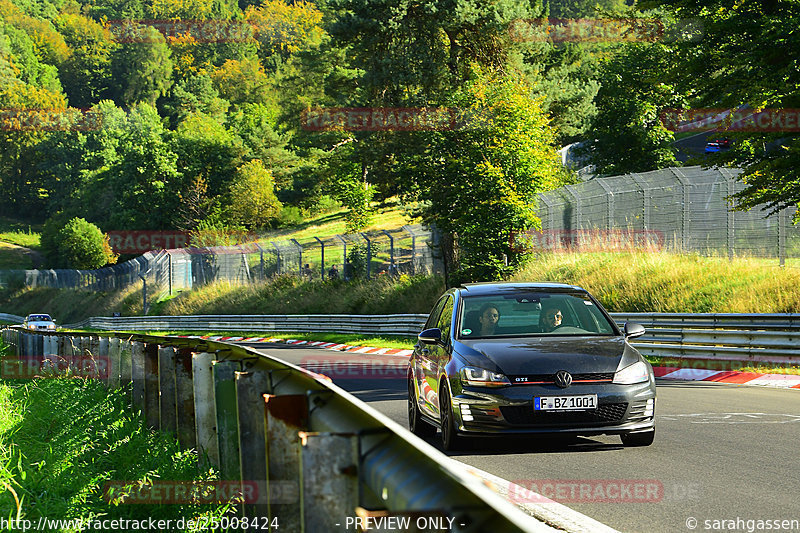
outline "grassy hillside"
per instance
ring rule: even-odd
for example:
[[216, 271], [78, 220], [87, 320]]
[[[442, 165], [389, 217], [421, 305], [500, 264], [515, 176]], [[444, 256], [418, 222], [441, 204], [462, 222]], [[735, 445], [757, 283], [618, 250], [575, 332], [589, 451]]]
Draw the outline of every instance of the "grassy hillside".
[[630, 312], [676, 312], [769, 313], [798, 312], [800, 308], [800, 268], [793, 267], [779, 268], [776, 260], [735, 258], [732, 262], [725, 258], [705, 257], [693, 254], [680, 255], [668, 253], [592, 253], [588, 254], [551, 254], [533, 258], [510, 279], [518, 281], [553, 281], [579, 285], [593, 293], [609, 311]]
[[4, 217], [0, 217], [0, 270], [9, 269], [30, 269], [35, 267], [36, 259], [40, 244], [39, 227], [26, 224]]

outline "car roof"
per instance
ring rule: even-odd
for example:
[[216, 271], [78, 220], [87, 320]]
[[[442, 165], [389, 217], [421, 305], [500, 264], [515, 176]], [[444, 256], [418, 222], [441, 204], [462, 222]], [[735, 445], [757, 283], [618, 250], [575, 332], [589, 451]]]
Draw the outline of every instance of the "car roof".
[[578, 291], [587, 292], [582, 288], [577, 286], [559, 283], [535, 282], [484, 282], [480, 283], [472, 283], [464, 284], [458, 289], [463, 296], [474, 296], [498, 294], [534, 290], [548, 292], [559, 292]]

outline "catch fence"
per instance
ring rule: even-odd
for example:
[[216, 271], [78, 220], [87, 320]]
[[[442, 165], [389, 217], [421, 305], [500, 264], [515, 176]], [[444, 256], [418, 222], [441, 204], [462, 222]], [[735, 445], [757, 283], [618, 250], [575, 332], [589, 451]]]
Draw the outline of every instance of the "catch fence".
[[234, 246], [195, 248], [182, 248], [149, 252], [123, 263], [95, 270], [0, 270], [0, 287], [43, 287], [100, 291], [118, 290], [133, 286], [142, 289], [144, 310], [149, 302], [164, 295], [217, 281], [227, 281], [238, 285], [286, 274], [304, 276], [310, 280], [371, 278], [382, 275], [427, 274], [439, 268], [434, 259], [432, 233], [417, 225], [407, 225], [397, 229], [379, 230], [321, 238], [317, 236], [285, 240], [265, 240]]
[[577, 251], [627, 249], [669, 250], [714, 255], [765, 257], [778, 257], [783, 265], [787, 257], [800, 257], [800, 227], [791, 224], [797, 208], [789, 208], [765, 219], [766, 212], [761, 210], [733, 211], [728, 199], [745, 186], [737, 178], [742, 169], [692, 166], [592, 179], [539, 195], [538, 215], [542, 222], [542, 230], [515, 236], [514, 244], [517, 249], [534, 250], [559, 250], [568, 249]]

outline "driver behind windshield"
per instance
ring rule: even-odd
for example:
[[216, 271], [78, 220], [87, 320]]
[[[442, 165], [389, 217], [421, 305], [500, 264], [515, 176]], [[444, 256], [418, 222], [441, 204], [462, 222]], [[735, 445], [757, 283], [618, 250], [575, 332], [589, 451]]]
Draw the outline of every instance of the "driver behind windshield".
[[553, 331], [562, 325], [563, 315], [559, 307], [555, 306], [550, 306], [543, 308], [543, 309], [540, 315], [540, 325], [542, 332], [548, 333]]

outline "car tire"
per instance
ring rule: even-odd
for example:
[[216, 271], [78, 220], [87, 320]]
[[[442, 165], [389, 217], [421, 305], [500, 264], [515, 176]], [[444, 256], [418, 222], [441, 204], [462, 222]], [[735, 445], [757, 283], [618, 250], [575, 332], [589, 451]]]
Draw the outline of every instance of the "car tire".
[[439, 399], [440, 397], [440, 425], [442, 446], [445, 451], [457, 451], [464, 447], [464, 439], [460, 436], [457, 433], [453, 410], [446, 381], [442, 381], [440, 384]]
[[412, 375], [409, 373], [408, 382], [408, 422], [409, 430], [414, 434], [422, 438], [433, 437], [436, 432], [436, 428], [423, 420], [416, 401], [416, 393]]
[[654, 429], [647, 432], [627, 433], [621, 434], [620, 437], [623, 445], [627, 447], [635, 447], [650, 446], [654, 441], [655, 431]]

